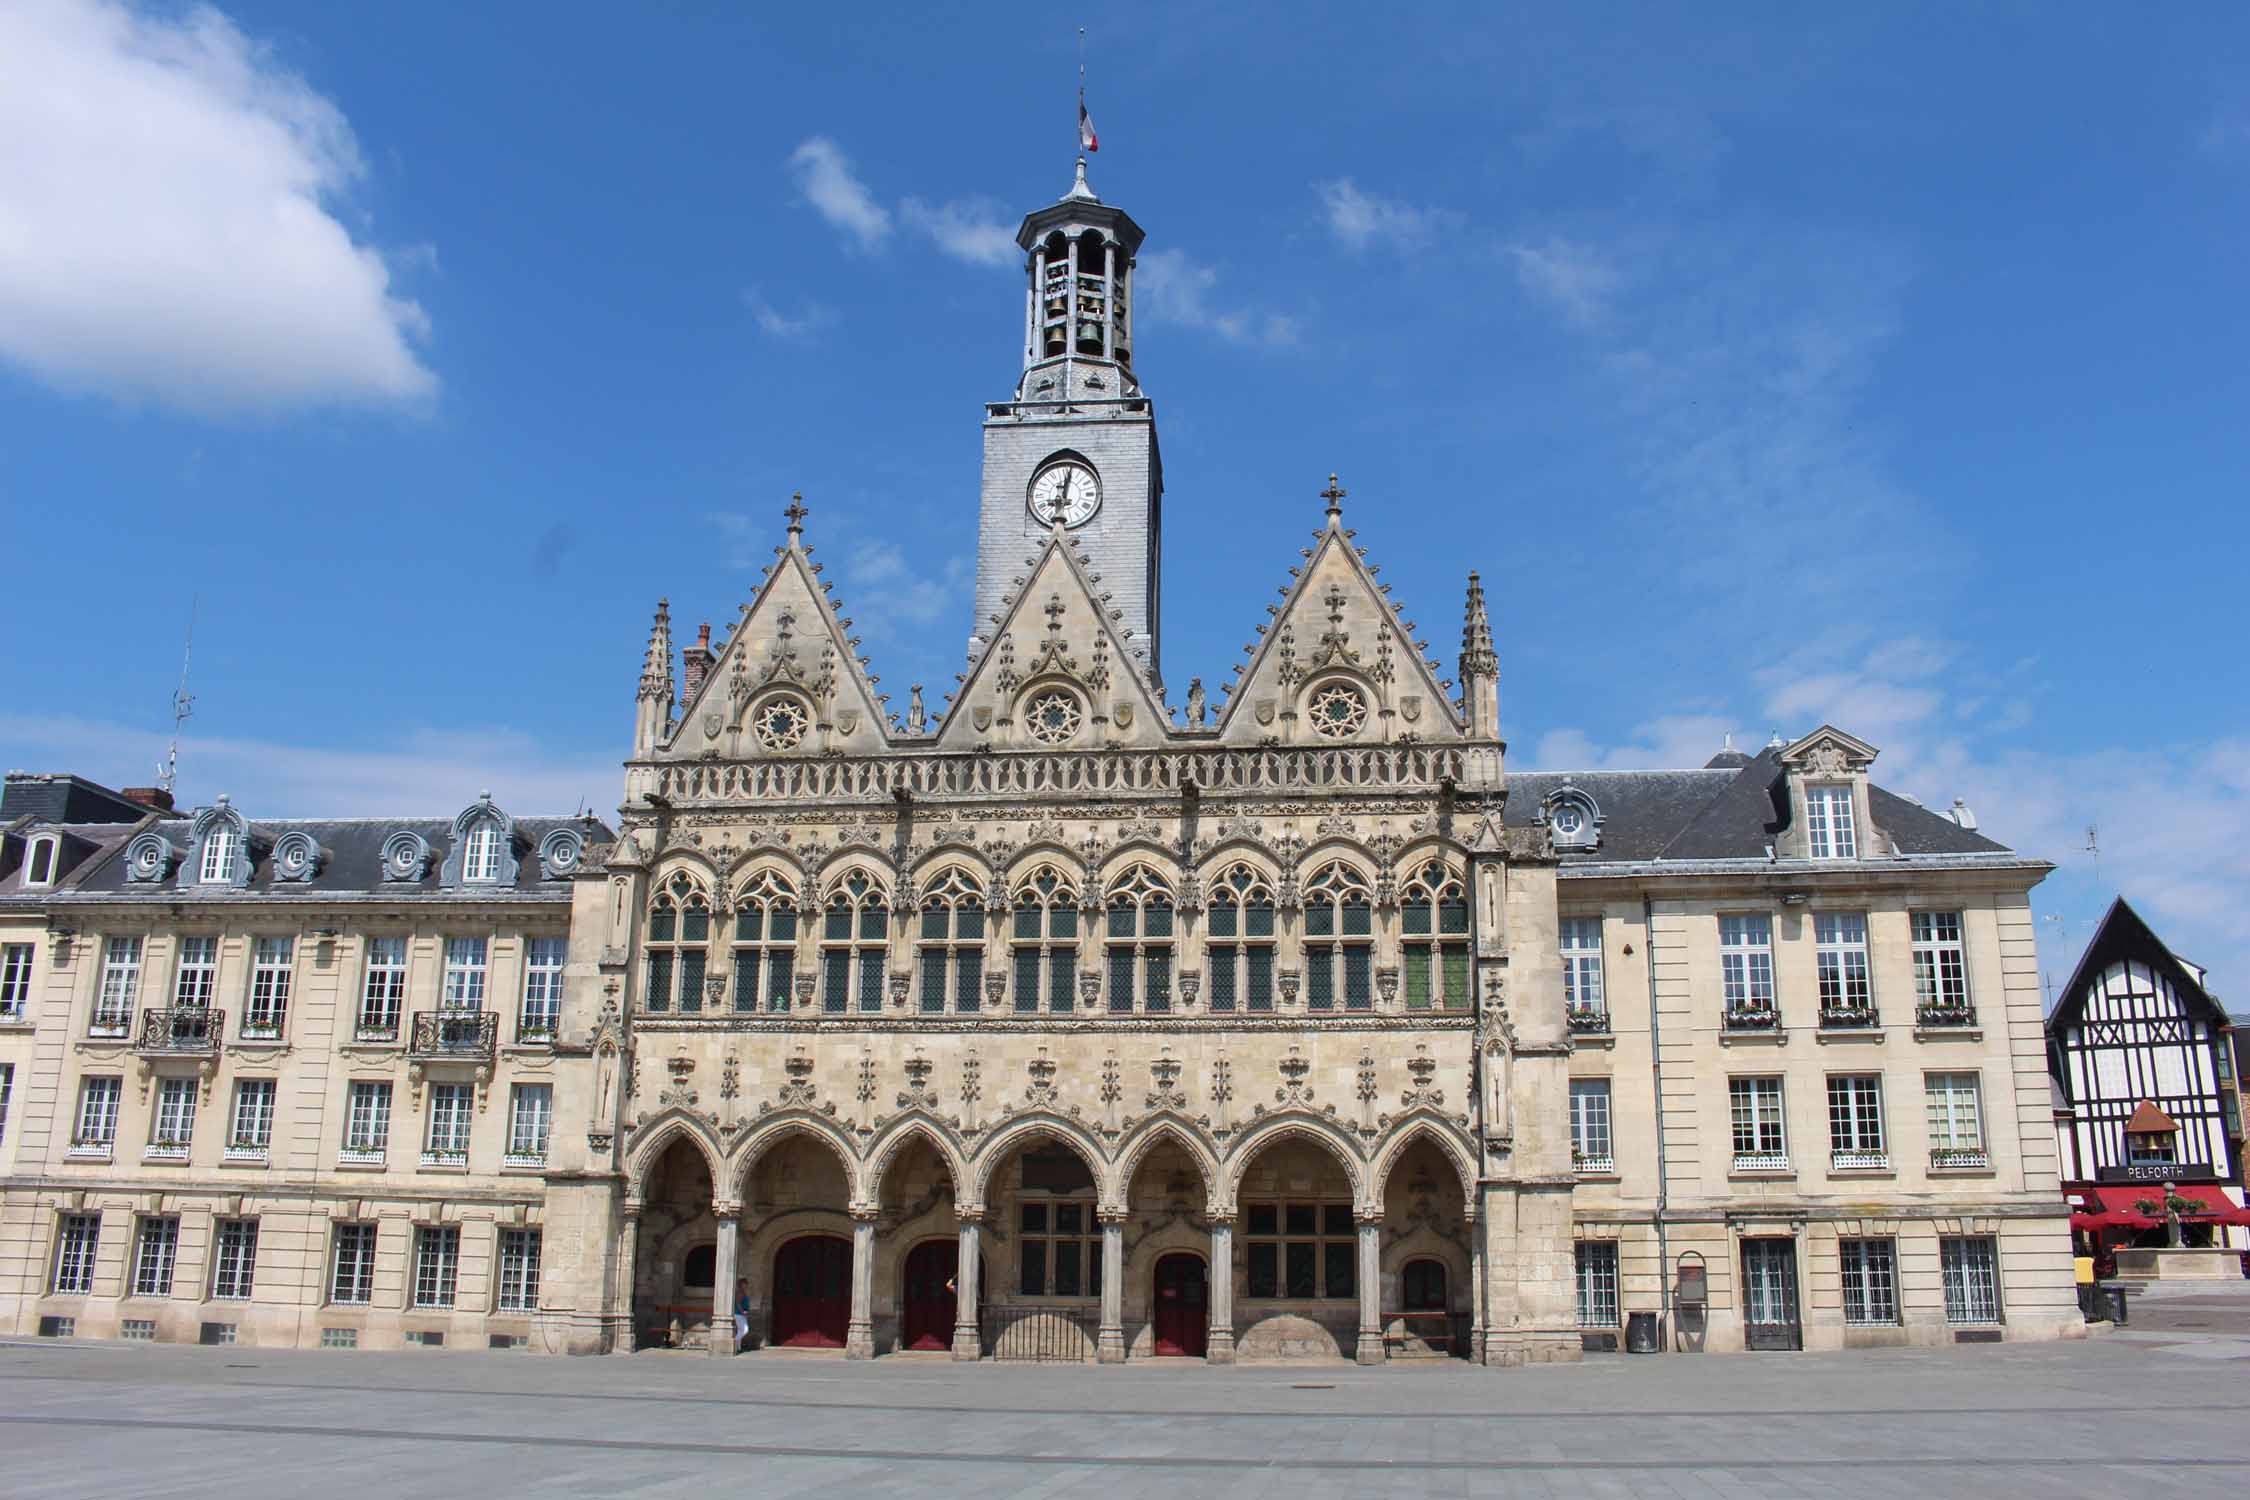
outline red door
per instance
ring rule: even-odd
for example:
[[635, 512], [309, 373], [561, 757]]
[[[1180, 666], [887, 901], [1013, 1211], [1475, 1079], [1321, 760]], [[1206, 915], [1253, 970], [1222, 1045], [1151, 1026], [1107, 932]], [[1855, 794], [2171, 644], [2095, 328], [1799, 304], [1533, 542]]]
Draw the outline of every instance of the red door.
[[1154, 1270], [1155, 1305], [1153, 1319], [1154, 1353], [1160, 1356], [1202, 1357], [1206, 1351], [1209, 1319], [1206, 1271], [1204, 1260], [1191, 1254], [1172, 1254], [1159, 1259]]
[[771, 1343], [794, 1347], [839, 1348], [844, 1345], [849, 1324], [852, 1250], [848, 1241], [833, 1236], [806, 1236], [786, 1242], [775, 1255]]
[[910, 1350], [949, 1350], [956, 1321], [956, 1277], [958, 1254], [957, 1241], [932, 1241], [916, 1246], [907, 1257], [904, 1272], [901, 1347]]

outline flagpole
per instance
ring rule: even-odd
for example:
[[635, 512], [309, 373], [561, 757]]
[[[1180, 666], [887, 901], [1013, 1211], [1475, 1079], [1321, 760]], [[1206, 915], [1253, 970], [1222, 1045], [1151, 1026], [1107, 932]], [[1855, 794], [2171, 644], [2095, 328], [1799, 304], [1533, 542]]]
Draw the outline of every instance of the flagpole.
[[1077, 28], [1078, 36], [1078, 65], [1079, 77], [1078, 100], [1078, 114], [1073, 123], [1076, 154], [1082, 161], [1084, 156], [1083, 123], [1085, 113], [1085, 50], [1086, 28], [1082, 25]]

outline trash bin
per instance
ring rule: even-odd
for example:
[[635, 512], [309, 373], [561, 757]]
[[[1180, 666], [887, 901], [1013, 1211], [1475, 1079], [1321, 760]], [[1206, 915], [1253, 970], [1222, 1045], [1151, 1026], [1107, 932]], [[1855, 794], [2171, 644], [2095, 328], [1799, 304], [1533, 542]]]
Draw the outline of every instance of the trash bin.
[[1658, 1315], [1653, 1312], [1636, 1311], [1628, 1314], [1626, 1350], [1629, 1354], [1650, 1354], [1658, 1351]]
[[2098, 1288], [2101, 1313], [2114, 1325], [2122, 1328], [2128, 1324], [2126, 1288], [2116, 1285], [2105, 1285]]

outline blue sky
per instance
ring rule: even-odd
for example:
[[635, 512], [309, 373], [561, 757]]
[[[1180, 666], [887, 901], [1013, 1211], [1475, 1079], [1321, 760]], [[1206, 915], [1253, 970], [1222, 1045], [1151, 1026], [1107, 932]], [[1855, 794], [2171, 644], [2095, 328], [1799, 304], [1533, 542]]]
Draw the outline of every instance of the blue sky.
[[[2250, 540], [2250, 301], [2250, 25], [2237, 7], [1591, 6], [1242, 10], [1148, 4], [1092, 18], [1095, 186], [1145, 225], [1137, 364], [1161, 417], [1167, 487], [1165, 659], [1173, 690], [1223, 679], [1341, 472], [1360, 538], [1449, 663], [1467, 566], [1490, 582], [1512, 762], [1523, 767], [1700, 764], [1729, 731], [1748, 746], [1832, 720], [1883, 748], [1877, 779], [1938, 805], [1965, 796], [1990, 832], [2062, 866], [2036, 895], [2050, 964], [2067, 964], [2119, 888], [2229, 993], [2250, 961], [2250, 764], [2241, 575]], [[887, 687], [950, 684], [967, 628], [981, 405], [1012, 388], [1021, 286], [1006, 233], [1070, 181], [1074, 34], [1016, 7], [140, 6], [32, 0], [0, 6], [0, 502], [7, 524], [0, 761], [142, 782], [161, 751], [190, 597], [201, 596], [182, 795], [271, 813], [445, 811], [487, 786], [525, 812], [614, 805], [652, 603], [723, 625], [753, 588], [793, 488]]]

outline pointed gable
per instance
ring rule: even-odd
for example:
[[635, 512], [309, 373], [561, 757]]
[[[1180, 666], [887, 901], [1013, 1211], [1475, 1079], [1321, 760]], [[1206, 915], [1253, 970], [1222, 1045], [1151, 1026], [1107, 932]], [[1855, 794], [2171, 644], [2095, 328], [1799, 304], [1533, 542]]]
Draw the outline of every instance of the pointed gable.
[[888, 714], [842, 617], [818, 576], [821, 570], [802, 543], [802, 507], [793, 506], [788, 545], [781, 547], [763, 585], [743, 611], [658, 754], [661, 759], [754, 758], [765, 756], [879, 752], [888, 744]]
[[1333, 502], [1343, 496], [1331, 479], [1329, 520], [1264, 628], [1220, 716], [1221, 741], [1231, 745], [1357, 745], [1464, 738], [1465, 726], [1436, 667], [1387, 598]]
[[1058, 528], [1027, 564], [1027, 572], [1009, 596], [986, 651], [973, 663], [936, 734], [938, 749], [1074, 750], [1159, 747], [1170, 739], [1169, 717], [1143, 662], [1130, 648], [1113, 609], [1073, 538]]
[[2190, 1015], [2215, 1027], [2229, 1025], [2226, 1014], [2188, 965], [2179, 960], [2123, 897], [2115, 897], [2061, 992], [2061, 998], [2046, 1022], [2050, 1037], [2058, 1037], [2079, 1022], [2088, 995], [2110, 968], [2121, 963], [2137, 963], [2155, 971], [2167, 982]]

